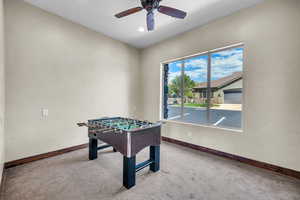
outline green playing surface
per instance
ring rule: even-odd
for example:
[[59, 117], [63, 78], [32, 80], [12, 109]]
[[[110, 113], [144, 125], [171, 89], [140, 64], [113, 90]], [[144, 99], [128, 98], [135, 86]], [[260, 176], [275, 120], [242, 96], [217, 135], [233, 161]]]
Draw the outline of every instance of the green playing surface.
[[150, 124], [146, 123], [148, 122], [143, 122], [135, 120], [129, 119], [118, 118], [114, 119], [108, 119], [98, 120], [94, 121], [100, 123], [109, 127], [115, 128], [126, 131], [130, 131], [135, 129], [144, 127]]

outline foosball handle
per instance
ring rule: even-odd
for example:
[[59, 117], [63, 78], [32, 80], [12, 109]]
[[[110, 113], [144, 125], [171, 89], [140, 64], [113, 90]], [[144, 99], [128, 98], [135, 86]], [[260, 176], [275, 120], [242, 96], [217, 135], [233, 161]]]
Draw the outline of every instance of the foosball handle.
[[89, 126], [85, 123], [78, 123], [76, 124], [80, 127], [87, 126], [87, 127]]

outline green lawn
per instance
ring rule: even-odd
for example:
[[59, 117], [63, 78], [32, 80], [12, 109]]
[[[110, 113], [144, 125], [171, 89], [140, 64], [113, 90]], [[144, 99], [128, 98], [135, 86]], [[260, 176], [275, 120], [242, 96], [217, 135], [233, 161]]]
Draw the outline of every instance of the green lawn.
[[[207, 107], [207, 104], [203, 104], [189, 103], [185, 103], [184, 106], [187, 107]], [[216, 105], [212, 105], [212, 107], [216, 107], [220, 105], [214, 104]], [[176, 106], [180, 106], [182, 105], [176, 104]]]

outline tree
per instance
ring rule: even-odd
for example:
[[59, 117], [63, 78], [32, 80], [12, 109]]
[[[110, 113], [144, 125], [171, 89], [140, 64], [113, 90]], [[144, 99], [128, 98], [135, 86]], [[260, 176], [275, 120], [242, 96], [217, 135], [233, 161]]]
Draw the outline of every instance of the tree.
[[[192, 98], [194, 96], [192, 90], [196, 85], [195, 81], [193, 81], [190, 77], [185, 74], [183, 75], [183, 81], [184, 85], [183, 90], [184, 97]], [[169, 93], [171, 96], [175, 96], [177, 97], [181, 96], [181, 78], [182, 76], [176, 76], [171, 82], [169, 85]]]

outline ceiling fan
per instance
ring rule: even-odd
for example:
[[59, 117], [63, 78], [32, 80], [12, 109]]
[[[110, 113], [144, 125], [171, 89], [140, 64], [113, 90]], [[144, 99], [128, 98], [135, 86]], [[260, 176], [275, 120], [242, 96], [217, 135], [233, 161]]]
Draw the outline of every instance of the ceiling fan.
[[173, 8], [165, 6], [161, 6], [160, 3], [163, 0], [140, 0], [142, 6], [129, 9], [120, 13], [116, 14], [115, 17], [120, 18], [136, 13], [144, 9], [147, 11], [147, 25], [148, 31], [150, 31], [154, 30], [155, 23], [154, 20], [154, 10], [156, 10], [159, 12], [175, 18], [183, 19], [186, 17], [187, 13], [183, 11]]

